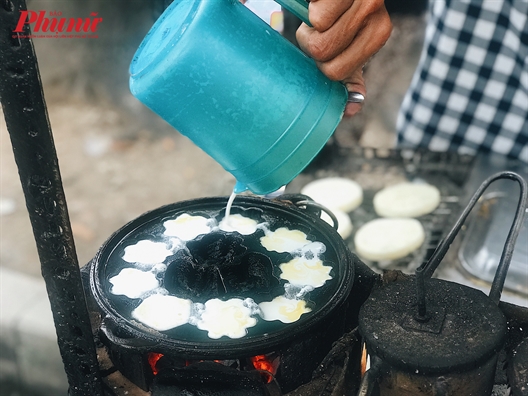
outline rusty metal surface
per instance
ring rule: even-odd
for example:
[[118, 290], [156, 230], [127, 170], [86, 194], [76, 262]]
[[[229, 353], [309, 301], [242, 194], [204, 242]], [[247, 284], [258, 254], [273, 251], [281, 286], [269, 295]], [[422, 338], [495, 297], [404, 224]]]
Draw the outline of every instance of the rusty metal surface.
[[31, 39], [26, 37], [32, 34], [26, 24], [23, 33], [14, 33], [21, 11], [26, 9], [25, 0], [1, 0], [0, 5], [0, 60], [0, 97], [12, 145], [41, 263], [41, 268], [52, 307], [59, 345], [70, 387], [70, 396], [94, 396], [103, 394], [89, 317], [83, 292], [80, 275], [58, 163], [50, 127], [35, 54]]

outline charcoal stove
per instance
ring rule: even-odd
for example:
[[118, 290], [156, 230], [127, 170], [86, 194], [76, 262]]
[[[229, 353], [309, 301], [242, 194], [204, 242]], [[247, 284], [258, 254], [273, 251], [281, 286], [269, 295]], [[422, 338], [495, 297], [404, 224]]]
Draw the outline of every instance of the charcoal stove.
[[[504, 355], [511, 354], [511, 340], [525, 337], [527, 329], [510, 318], [511, 312], [497, 307], [504, 275], [504, 264], [499, 266], [502, 277], [493, 288], [493, 300], [482, 299], [483, 294], [478, 290], [454, 283], [433, 279], [428, 282], [427, 306], [433, 318], [415, 321], [416, 288], [417, 278], [397, 275], [398, 271], [388, 271], [381, 278], [352, 255], [355, 268], [360, 270], [349, 300], [347, 310], [353, 317], [345, 328], [331, 338], [338, 346], [343, 341], [348, 360], [346, 370], [342, 368], [343, 358], [336, 360], [334, 351], [328, 343], [322, 353], [318, 353], [316, 362], [328, 362], [320, 366], [333, 371], [339, 366], [340, 375], [348, 374], [345, 391], [354, 394], [359, 387], [359, 338], [365, 340], [374, 366], [363, 378], [372, 378], [374, 371], [383, 369], [378, 354], [391, 363], [403, 359], [413, 372], [405, 386], [408, 392], [413, 382], [420, 390], [412, 394], [491, 395], [491, 391], [500, 392], [499, 382], [505, 387], [508, 382]], [[250, 390], [261, 394], [317, 395], [329, 382], [314, 363], [297, 371], [288, 371], [291, 348], [297, 351], [292, 357], [295, 362], [304, 353], [294, 345], [299, 336], [281, 336], [278, 346], [272, 344], [251, 349], [239, 341], [235, 351], [231, 346], [228, 351], [195, 342], [195, 351], [190, 352], [181, 347], [174, 351], [159, 353], [162, 347], [159, 336], [146, 343], [123, 323], [117, 327], [115, 318], [110, 333], [103, 320], [101, 326], [103, 342], [108, 348], [111, 359], [119, 370], [141, 388], [157, 394], [160, 380], [166, 388], [187, 386], [198, 378], [209, 378], [212, 383], [216, 383], [211, 372], [224, 374], [226, 365], [242, 374], [233, 375], [233, 381], [249, 380], [245, 377], [248, 358], [257, 353], [269, 362], [279, 357], [276, 366], [288, 368], [284, 372], [271, 370], [264, 376], [265, 388]], [[113, 252], [125, 236], [137, 241], [133, 233], [145, 220], [165, 219], [180, 212], [183, 208], [196, 206], [197, 213], [204, 213], [204, 206], [216, 216], [223, 217], [225, 198], [179, 204], [160, 209], [134, 221], [115, 234], [96, 257], [95, 261], [108, 262], [108, 255], [104, 250]], [[437, 266], [470, 212], [466, 209], [452, 231], [429, 259]], [[388, 347], [379, 345], [378, 337], [394, 334], [394, 326], [400, 328], [400, 320], [407, 321], [402, 338], [405, 342], [388, 342], [390, 353], [384, 350]], [[237, 211], [260, 211], [271, 202], [248, 197], [240, 200]], [[103, 278], [92, 261], [90, 275], [92, 288]], [[430, 347], [423, 348], [426, 356], [421, 356], [418, 352], [429, 334], [438, 335]], [[517, 211], [522, 214], [526, 205], [526, 185]], [[356, 324], [357, 308], [361, 308], [359, 334], [352, 329]], [[513, 244], [523, 221], [519, 214], [515, 226], [517, 234], [513, 236]], [[462, 344], [471, 339], [475, 343], [474, 348], [460, 349]], [[280, 224], [299, 224], [281, 216]], [[333, 327], [334, 323], [330, 317], [324, 320], [327, 327]], [[461, 388], [453, 388], [453, 379], [465, 385]], [[449, 349], [454, 345], [462, 352], [458, 355]], [[154, 353], [158, 359], [159, 367], [151, 361]], [[392, 392], [380, 394], [400, 394], [401, 387]], [[123, 333], [124, 337], [115, 337], [114, 331]], [[505, 256], [511, 258], [511, 246]], [[322, 227], [327, 231], [336, 232], [329, 227]], [[109, 312], [100, 312], [104, 319]], [[483, 332], [475, 335], [475, 329], [479, 329]], [[477, 202], [474, 198], [470, 208]], [[438, 351], [429, 356], [431, 350]], [[286, 351], [280, 345], [287, 345]]]
[[[251, 346], [247, 353], [241, 352], [237, 342], [229, 343], [222, 354], [201, 351], [182, 356], [180, 346], [170, 351], [157, 331], [131, 323], [113, 304], [94, 292], [96, 262], [92, 262], [79, 271], [59, 171], [31, 40], [12, 36], [7, 28], [0, 38], [1, 57], [7, 61], [0, 63], [0, 96], [17, 162], [55, 320], [59, 344], [70, 386], [70, 395], [141, 396], [172, 393], [189, 394], [221, 394], [313, 396], [337, 394], [355, 394], [360, 386], [361, 367], [360, 362], [361, 342], [371, 333], [361, 335], [355, 327], [360, 307], [371, 296], [384, 287], [403, 287], [416, 281], [399, 270], [413, 270], [431, 257], [453, 215], [458, 213], [458, 198], [472, 164], [471, 158], [444, 153], [336, 149], [354, 164], [344, 160], [330, 171], [336, 173], [356, 172], [363, 185], [381, 183], [388, 178], [398, 177], [400, 169], [419, 177], [425, 171], [433, 175], [441, 186], [445, 199], [437, 212], [428, 217], [429, 244], [404, 262], [395, 263], [395, 268], [379, 268], [366, 266], [341, 245], [337, 250], [346, 252], [344, 261], [354, 268], [349, 293], [344, 293], [334, 307], [332, 320], [341, 322], [340, 331], [325, 338], [328, 322], [326, 317], [305, 326], [323, 339], [324, 348], [312, 340], [305, 345], [302, 331], [281, 337], [263, 348]], [[526, 366], [525, 353], [528, 334], [528, 309], [518, 305], [500, 302], [498, 316], [507, 323], [496, 344], [491, 346], [493, 360], [497, 360], [492, 386], [492, 395], [506, 395], [511, 391], [514, 396], [526, 394]], [[26, 8], [23, 0], [0, 1], [0, 16], [3, 26], [10, 26], [18, 20], [19, 11]], [[302, 372], [302, 382], [288, 382], [288, 360], [295, 366], [306, 365], [300, 372], [293, 368], [290, 373]], [[321, 165], [320, 159], [288, 188], [295, 189], [295, 184], [314, 176], [314, 168]], [[299, 351], [307, 352], [311, 345], [317, 350], [316, 357], [305, 363]], [[369, 217], [368, 209], [356, 214], [360, 223]], [[310, 221], [320, 223], [313, 215], [302, 212]], [[441, 380], [435, 390], [446, 393]], [[322, 167], [315, 172], [320, 177], [327, 171]], [[379, 363], [373, 358], [372, 369], [380, 368]], [[27, 25], [23, 36], [31, 36]], [[335, 233], [331, 227], [324, 226], [324, 230]], [[372, 371], [368, 372], [363, 378], [371, 378]], [[297, 213], [300, 209], [294, 206], [291, 210]], [[350, 241], [345, 242], [352, 252]]]
[[[155, 381], [165, 377], [168, 370], [175, 375], [187, 375], [192, 372], [187, 366], [201, 372], [201, 361], [222, 363], [222, 367], [233, 367], [242, 373], [266, 367], [266, 378], [271, 384], [274, 378], [284, 392], [289, 392], [310, 380], [313, 372], [331, 349], [332, 343], [355, 326], [355, 313], [365, 298], [351, 291], [358, 259], [350, 253], [334, 229], [317, 217], [321, 210], [301, 196], [285, 197], [273, 201], [252, 197], [238, 197], [233, 204], [232, 213], [256, 218], [262, 226], [250, 235], [223, 231], [217, 226], [224, 217], [227, 198], [207, 198], [183, 202], [163, 207], [148, 213], [126, 225], [107, 241], [90, 264], [90, 292], [101, 314], [101, 337], [118, 369], [144, 390], [155, 389], [154, 371], [160, 371]], [[306, 303], [309, 311], [296, 319], [268, 319], [264, 316], [251, 315], [259, 320], [255, 326], [247, 328], [247, 334], [212, 336], [191, 319], [180, 325], [158, 331], [131, 317], [146, 302], [150, 295], [178, 298], [182, 301], [191, 301], [191, 311], [207, 309], [209, 302], [216, 300], [227, 302], [238, 299], [260, 307], [286, 295], [287, 302]], [[143, 271], [154, 271], [160, 280], [158, 288], [146, 293], [146, 298], [113, 294], [110, 281], [134, 264], [125, 261], [127, 250], [140, 245], [146, 240], [156, 241], [170, 249], [163, 261], [154, 265], [140, 264]], [[280, 267], [303, 256], [312, 261], [315, 253], [329, 272], [327, 281], [314, 286], [283, 280]], [[163, 234], [161, 226], [173, 221], [183, 214], [211, 220], [211, 228], [184, 244]], [[266, 250], [259, 241], [284, 228], [306, 233], [306, 241], [301, 250], [279, 252]], [[219, 378], [225, 378], [225, 369], [219, 367]], [[205, 317], [206, 313], [196, 313], [197, 318]], [[157, 363], [144, 365], [155, 358]], [[212, 368], [207, 366], [209, 377]], [[355, 358], [359, 362], [359, 352]], [[247, 374], [237, 374], [236, 378]]]

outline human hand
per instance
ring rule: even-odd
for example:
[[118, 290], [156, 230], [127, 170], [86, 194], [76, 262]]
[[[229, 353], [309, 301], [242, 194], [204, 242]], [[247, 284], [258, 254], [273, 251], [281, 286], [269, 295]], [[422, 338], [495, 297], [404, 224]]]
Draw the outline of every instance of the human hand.
[[[363, 67], [368, 61], [387, 41], [392, 31], [392, 25], [383, 0], [311, 0], [309, 4], [309, 18], [313, 28], [303, 23], [297, 31], [296, 35], [300, 48], [315, 60], [320, 70], [332, 80], [341, 81], [345, 84], [349, 92], [358, 92], [366, 96], [366, 89], [363, 77]], [[361, 103], [348, 103], [345, 112], [345, 116], [352, 116], [361, 110]]]

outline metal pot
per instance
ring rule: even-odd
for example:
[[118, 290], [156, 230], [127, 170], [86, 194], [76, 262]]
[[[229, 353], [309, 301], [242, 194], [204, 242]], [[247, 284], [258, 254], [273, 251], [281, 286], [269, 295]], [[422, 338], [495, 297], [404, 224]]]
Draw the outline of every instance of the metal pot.
[[416, 320], [416, 304], [415, 279], [393, 283], [375, 291], [363, 306], [360, 315], [360, 333], [364, 336], [371, 361], [380, 361], [376, 367], [379, 372], [380, 395], [466, 395], [481, 396], [490, 394], [493, 385], [498, 352], [504, 344], [507, 329], [505, 317], [495, 304], [480, 291], [456, 283], [433, 279], [427, 282], [428, 321]]
[[[245, 337], [234, 339], [226, 337], [211, 339], [204, 332], [188, 324], [166, 331], [157, 331], [133, 319], [131, 312], [142, 300], [112, 294], [109, 279], [131, 264], [122, 261], [123, 248], [158, 233], [163, 221], [174, 218], [183, 213], [207, 217], [217, 222], [224, 217], [227, 199], [217, 197], [185, 201], [158, 208], [135, 219], [116, 232], [101, 248], [90, 264], [90, 288], [96, 303], [104, 318], [101, 327], [102, 338], [112, 354], [112, 360], [125, 376], [137, 378], [138, 385], [145, 389], [149, 388], [153, 375], [146, 363], [150, 353], [158, 353], [176, 360], [220, 360], [244, 358], [273, 352], [281, 357], [276, 377], [285, 392], [310, 380], [313, 370], [331, 348], [332, 343], [348, 329], [347, 302], [354, 278], [354, 269], [357, 258], [349, 252], [344, 242], [334, 229], [319, 218], [321, 209], [301, 195], [281, 201], [241, 196], [235, 200], [231, 213], [240, 213], [266, 223], [269, 231], [284, 227], [303, 231], [309, 240], [322, 243], [326, 248], [321, 257], [325, 266], [331, 266], [331, 280], [307, 293], [304, 298], [313, 309], [293, 323], [259, 321], [256, 326], [249, 328]], [[258, 242], [265, 232], [261, 230], [250, 236], [229, 234], [217, 229], [186, 243], [188, 252], [202, 261], [208, 261], [207, 249], [222, 249], [226, 246], [232, 250], [220, 254], [218, 260], [222, 261], [221, 255], [253, 255], [249, 262], [257, 260], [264, 278], [252, 283], [246, 280], [248, 270], [243, 257], [238, 268], [225, 269], [233, 279], [222, 278], [223, 287], [211, 287], [211, 296], [200, 284], [193, 298], [193, 290], [184, 290], [186, 297], [203, 303], [204, 299], [215, 297], [221, 299], [252, 297], [257, 303], [284, 293], [285, 281], [278, 277], [278, 266], [292, 257], [289, 253], [266, 252]], [[161, 281], [171, 294], [182, 288], [178, 265], [186, 262], [177, 254], [166, 257], [167, 270]], [[208, 277], [207, 285], [215, 284], [216, 278]], [[236, 290], [229, 290], [231, 285], [242, 285]]]
[[[373, 292], [361, 309], [359, 317], [359, 330], [365, 341], [367, 350], [371, 358], [371, 370], [365, 377], [359, 392], [361, 396], [370, 395], [377, 383], [381, 396], [404, 395], [417, 396], [421, 395], [440, 396], [479, 396], [490, 395], [493, 387], [498, 353], [505, 343], [507, 332], [507, 322], [498, 304], [516, 239], [521, 229], [527, 200], [527, 185], [523, 178], [511, 172], [501, 172], [487, 179], [475, 194], [455, 225], [428, 261], [418, 268], [415, 277], [386, 285]], [[506, 242], [489, 297], [480, 291], [466, 286], [438, 279], [430, 279], [475, 204], [486, 188], [494, 181], [504, 178], [519, 182], [521, 192], [515, 218]]]

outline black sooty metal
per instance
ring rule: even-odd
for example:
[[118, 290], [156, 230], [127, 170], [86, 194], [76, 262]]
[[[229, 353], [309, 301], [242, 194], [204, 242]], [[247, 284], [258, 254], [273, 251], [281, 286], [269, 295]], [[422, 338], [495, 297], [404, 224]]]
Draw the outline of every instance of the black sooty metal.
[[[514, 172], [501, 172], [488, 178], [474, 195], [453, 228], [442, 241], [430, 259], [416, 270], [416, 276], [405, 281], [392, 283], [373, 292], [361, 309], [359, 316], [359, 331], [364, 338], [376, 373], [364, 381], [361, 394], [368, 395], [377, 380], [381, 396], [412, 395], [423, 395], [438, 396], [445, 395], [474, 396], [491, 395], [499, 352], [505, 345], [508, 329], [507, 320], [498, 304], [516, 240], [522, 226], [527, 203], [527, 182]], [[489, 296], [476, 289], [439, 279], [429, 279], [440, 263], [471, 210], [486, 189], [492, 182], [502, 178], [517, 181], [520, 186], [520, 196], [514, 221], [507, 238]]]
[[55, 323], [59, 346], [69, 383], [71, 396], [88, 396], [103, 395], [103, 391], [88, 312], [82, 286], [80, 273], [55, 149], [45, 102], [36, 58], [28, 24], [24, 24], [23, 31], [19, 33], [15, 31], [21, 12], [27, 8], [24, 0], [1, 0], [0, 5], [0, 97], [31, 222], [41, 264], [41, 270], [47, 288]]

